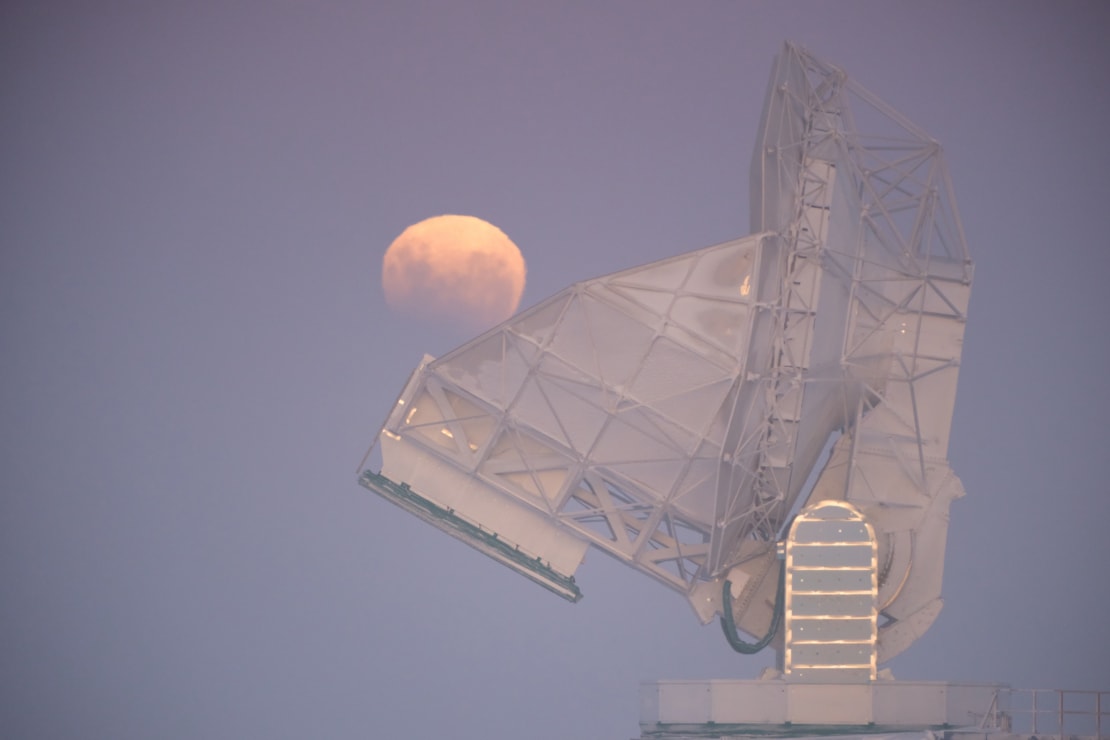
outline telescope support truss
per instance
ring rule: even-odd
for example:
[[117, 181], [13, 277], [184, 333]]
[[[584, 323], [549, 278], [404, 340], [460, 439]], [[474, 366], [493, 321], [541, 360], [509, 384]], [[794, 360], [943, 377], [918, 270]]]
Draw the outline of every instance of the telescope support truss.
[[[364, 472], [360, 481], [370, 489], [572, 601], [581, 596], [572, 576], [591, 545], [686, 597], [702, 623], [724, 615], [729, 627], [757, 638], [775, 631], [784, 563], [776, 554], [795, 514], [809, 502], [826, 502], [870, 533], [869, 629], [867, 656], [841, 666], [872, 681], [877, 665], [900, 652], [925, 631], [938, 614], [949, 503], [964, 493], [946, 458], [972, 271], [939, 144], [834, 67], [787, 43], [772, 73], [752, 167], [752, 235], [573, 285], [438, 359], [425, 358], [409, 380], [378, 437], [382, 470]], [[819, 630], [792, 610], [812, 601], [800, 583], [798, 557], [808, 543], [786, 547], [785, 634], [770, 642], [802, 673], [822, 673], [800, 629]], [[868, 580], [850, 568], [828, 578]]]

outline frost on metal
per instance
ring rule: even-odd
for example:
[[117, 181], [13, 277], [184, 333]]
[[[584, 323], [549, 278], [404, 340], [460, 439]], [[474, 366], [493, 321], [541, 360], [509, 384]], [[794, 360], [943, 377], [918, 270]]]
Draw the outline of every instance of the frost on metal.
[[771, 625], [781, 562], [774, 554], [792, 515], [805, 501], [847, 500], [874, 529], [878, 550], [878, 660], [898, 654], [926, 629], [938, 614], [948, 507], [963, 491], [946, 458], [972, 272], [939, 145], [836, 68], [789, 44], [776, 59], [752, 166], [753, 235], [573, 285], [439, 359], [426, 359], [411, 377], [380, 435], [382, 475], [487, 531], [563, 578], [572, 576], [590, 544], [687, 597], [702, 622], [730, 609], [740, 630], [759, 636]]

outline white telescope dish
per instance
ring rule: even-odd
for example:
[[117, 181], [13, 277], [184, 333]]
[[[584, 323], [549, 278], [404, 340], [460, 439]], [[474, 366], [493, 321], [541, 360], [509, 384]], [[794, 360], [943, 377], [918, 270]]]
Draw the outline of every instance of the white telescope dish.
[[[774, 644], [786, 674], [817, 681], [875, 680], [875, 666], [902, 651], [930, 626], [939, 612], [949, 503], [964, 492], [946, 459], [972, 271], [939, 144], [844, 75], [843, 71], [788, 43], [774, 65], [752, 167], [752, 235], [573, 285], [438, 359], [425, 358], [407, 382], [379, 435], [381, 471], [363, 470], [361, 484], [571, 601], [582, 596], [573, 576], [591, 544], [684, 596], [703, 624], [720, 615], [732, 645], [743, 652]], [[865, 565], [842, 562], [850, 551], [867, 555]]]

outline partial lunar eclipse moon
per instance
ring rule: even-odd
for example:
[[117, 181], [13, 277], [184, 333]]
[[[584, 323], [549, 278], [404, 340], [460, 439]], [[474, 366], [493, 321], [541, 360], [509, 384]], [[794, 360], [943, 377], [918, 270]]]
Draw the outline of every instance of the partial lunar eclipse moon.
[[499, 228], [479, 218], [463, 215], [439, 215], [408, 226], [393, 242], [384, 255], [382, 280], [387, 304], [396, 312], [472, 330], [484, 330], [510, 317], [517, 309], [525, 286], [526, 266], [520, 250]]

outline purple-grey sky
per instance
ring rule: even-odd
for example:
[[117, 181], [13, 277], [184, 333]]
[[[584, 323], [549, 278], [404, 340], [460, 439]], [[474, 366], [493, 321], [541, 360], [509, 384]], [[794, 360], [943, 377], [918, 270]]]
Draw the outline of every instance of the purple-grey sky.
[[0, 736], [16, 738], [626, 738], [637, 734], [637, 682], [656, 678], [755, 677], [772, 656], [734, 656], [715, 627], [700, 627], [682, 598], [594, 551], [578, 574], [586, 599], [571, 606], [357, 486], [356, 465], [421, 353], [440, 354], [466, 338], [388, 314], [380, 287], [380, 257], [406, 225], [441, 212], [473, 214], [497, 224], [519, 245], [530, 267], [525, 307], [574, 281], [748, 234], [748, 168], [773, 56], [787, 37], [836, 64], [944, 143], [976, 271], [950, 457], [969, 494], [952, 507], [944, 612], [928, 634], [891, 665], [898, 678], [1002, 681], [1025, 687], [1110, 689], [1107, 450], [1110, 446], [1108, 238], [1103, 222], [1110, 199], [1109, 7], [1102, 3], [720, 2], [4, 2], [0, 27]]

